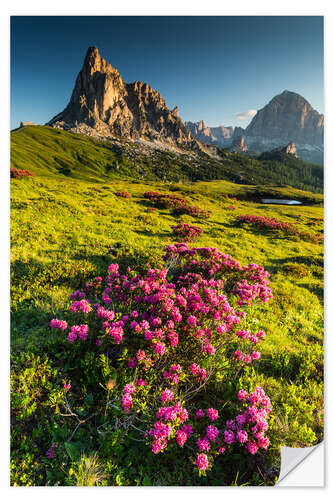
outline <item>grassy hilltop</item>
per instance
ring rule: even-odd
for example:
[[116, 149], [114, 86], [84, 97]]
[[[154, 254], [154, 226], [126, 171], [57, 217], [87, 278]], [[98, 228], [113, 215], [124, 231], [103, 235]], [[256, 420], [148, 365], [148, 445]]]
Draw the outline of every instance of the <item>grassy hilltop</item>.
[[[31, 127], [12, 132], [11, 166], [31, 170], [35, 176], [11, 180], [11, 252], [12, 446], [11, 485], [60, 485], [83, 484], [82, 471], [88, 468], [88, 456], [95, 452], [98, 465], [94, 484], [117, 485], [176, 485], [273, 484], [279, 473], [279, 446], [310, 446], [319, 442], [323, 433], [323, 244], [310, 238], [323, 232], [323, 198], [321, 194], [297, 189], [302, 184], [315, 191], [320, 189], [321, 168], [300, 163], [292, 171], [296, 180], [293, 187], [277, 187], [272, 166], [271, 174], [266, 163], [267, 185], [260, 183], [260, 170], [252, 170], [260, 161], [240, 156], [226, 156], [223, 168], [214, 161], [205, 174], [204, 163], [195, 166], [187, 159], [167, 153], [163, 164], [158, 165], [158, 154], [147, 160], [138, 152], [140, 164], [114, 146], [46, 127]], [[172, 463], [167, 453], [154, 456], [144, 443], [132, 441], [115, 431], [106, 439], [97, 433], [93, 421], [81, 426], [70, 441], [77, 422], [59, 416], [55, 400], [64, 380], [70, 379], [74, 393], [79, 386], [87, 390], [85, 404], [94, 409], [93, 377], [104, 368], [88, 355], [74, 363], [69, 353], [71, 347], [49, 328], [50, 319], [61, 316], [68, 308], [69, 294], [95, 276], [105, 275], [109, 263], [119, 262], [121, 267], [144, 268], [146, 262], [157, 263], [167, 245], [175, 242], [171, 228], [181, 220], [198, 226], [204, 231], [194, 245], [202, 247], [216, 247], [244, 264], [255, 262], [269, 271], [274, 300], [258, 315], [258, 327], [266, 331], [266, 340], [261, 344], [262, 358], [255, 368], [246, 366], [239, 377], [245, 384], [262, 386], [272, 400], [273, 416], [270, 431], [271, 446], [251, 471], [234, 457], [232, 466], [217, 466], [204, 477], [198, 478], [191, 463], [184, 461], [180, 452], [175, 451]], [[170, 208], [147, 209], [152, 205], [143, 195], [147, 190], [175, 194], [211, 213], [210, 219], [199, 220], [185, 214], [176, 216]], [[239, 225], [237, 215], [253, 214], [295, 223], [299, 231], [299, 235]], [[307, 204], [301, 206], [263, 205], [258, 201], [262, 195], [302, 199]], [[258, 181], [235, 185], [227, 180], [241, 174]], [[44, 456], [53, 441], [57, 443], [56, 459], [50, 461]], [[302, 168], [308, 169], [308, 180], [300, 183]], [[221, 172], [221, 180], [211, 180], [202, 175], [217, 175]], [[124, 199], [115, 194], [124, 190], [132, 196]], [[76, 454], [75, 443], [85, 452], [83, 458]], [[160, 182], [163, 176], [170, 174], [171, 183]], [[203, 181], [190, 183], [199, 173]]]

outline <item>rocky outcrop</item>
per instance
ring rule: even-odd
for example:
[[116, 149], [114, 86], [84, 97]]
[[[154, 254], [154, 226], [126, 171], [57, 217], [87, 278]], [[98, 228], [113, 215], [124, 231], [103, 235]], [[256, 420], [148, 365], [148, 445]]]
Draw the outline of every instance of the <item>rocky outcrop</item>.
[[272, 152], [279, 152], [292, 155], [296, 157], [297, 159], [297, 149], [295, 143], [292, 141], [286, 145], [286, 146], [273, 149]]
[[177, 107], [170, 111], [160, 93], [145, 83], [137, 81], [130, 83], [124, 82], [117, 69], [113, 68], [100, 54], [96, 47], [89, 47], [82, 68], [77, 77], [72, 95], [69, 103], [65, 109], [46, 124], [67, 130], [93, 130], [94, 134], [101, 136], [117, 135], [126, 138], [154, 140], [168, 143], [183, 147], [196, 147], [197, 143], [179, 117]]
[[32, 126], [36, 126], [36, 124], [30, 121], [22, 122], [21, 120], [20, 125], [21, 129], [23, 127]]
[[242, 135], [236, 135], [236, 137], [234, 137], [231, 148], [231, 151], [236, 152], [247, 152], [248, 150], [247, 143], [246, 145], [245, 137]]

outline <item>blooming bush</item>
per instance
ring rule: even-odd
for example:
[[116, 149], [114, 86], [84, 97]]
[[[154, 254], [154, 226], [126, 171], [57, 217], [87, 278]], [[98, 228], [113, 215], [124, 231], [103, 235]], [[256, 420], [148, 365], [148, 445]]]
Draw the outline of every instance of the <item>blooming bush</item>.
[[10, 170], [10, 177], [13, 178], [19, 178], [23, 177], [34, 176], [34, 173], [28, 170], [20, 169], [16, 169], [15, 167], [11, 167]]
[[172, 208], [175, 214], [187, 214], [193, 217], [198, 218], [208, 219], [210, 217], [210, 213], [206, 211], [201, 209], [195, 205], [189, 205], [186, 199], [176, 195], [166, 194], [158, 193], [160, 192], [148, 191], [150, 192], [145, 192], [143, 196], [148, 199], [156, 206], [160, 208]]
[[130, 198], [131, 196], [131, 194], [126, 191], [118, 191], [114, 193], [116, 196], [124, 198]]
[[[252, 455], [270, 446], [266, 434], [271, 407], [269, 398], [259, 386], [249, 393], [237, 386], [239, 370], [245, 365], [258, 362], [260, 355], [258, 347], [266, 335], [262, 330], [253, 331], [246, 326], [247, 310], [272, 298], [268, 280], [269, 274], [257, 264], [242, 266], [236, 260], [214, 248], [190, 248], [185, 244], [177, 243], [166, 248], [164, 258], [166, 268], [149, 269], [140, 275], [129, 268], [121, 274], [118, 264], [111, 264], [104, 279], [99, 277], [87, 284], [84, 290], [76, 290], [71, 295], [70, 313], [79, 319], [70, 327], [66, 321], [55, 318], [51, 322], [51, 327], [58, 330], [67, 337], [71, 349], [86, 349], [98, 355], [107, 352], [113, 358], [122, 382], [113, 392], [114, 398], [107, 403], [124, 416], [123, 428], [130, 427], [143, 434], [154, 454], [165, 451], [170, 445], [188, 449], [194, 464], [201, 474], [212, 467], [214, 460], [237, 449]], [[236, 398], [228, 397], [227, 402], [220, 406], [203, 403], [203, 394], [209, 398], [209, 389], [219, 373], [232, 388]]]
[[192, 242], [199, 237], [202, 232], [202, 229], [198, 227], [194, 226], [190, 226], [190, 225], [183, 222], [181, 222], [176, 226], [172, 226], [171, 229], [173, 230], [173, 234], [179, 239], [183, 242]]
[[243, 224], [248, 224], [260, 228], [276, 230], [280, 231], [286, 234], [292, 234], [301, 237], [302, 239], [316, 243], [323, 241], [323, 236], [320, 234], [307, 233], [298, 229], [295, 223], [288, 222], [284, 222], [279, 219], [246, 214], [248, 215], [241, 215], [237, 217], [237, 221]]

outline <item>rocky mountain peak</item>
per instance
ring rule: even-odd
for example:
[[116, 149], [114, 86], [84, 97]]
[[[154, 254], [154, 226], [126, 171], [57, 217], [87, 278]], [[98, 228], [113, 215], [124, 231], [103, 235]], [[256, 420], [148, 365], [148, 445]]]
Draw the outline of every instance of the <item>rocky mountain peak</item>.
[[309, 102], [297, 93], [286, 90], [274, 97], [268, 104], [258, 111], [246, 129], [246, 136], [255, 138], [260, 137], [261, 139], [276, 140], [283, 144], [290, 139], [296, 143], [323, 146], [323, 125], [324, 117], [311, 107]]
[[89, 47], [86, 54], [82, 68], [77, 77], [70, 101], [66, 108], [60, 113], [50, 120], [49, 125], [67, 130], [82, 131], [86, 134], [88, 129], [92, 131], [91, 135], [111, 136], [116, 135], [136, 139], [140, 138], [168, 143], [188, 147], [199, 146], [178, 116], [178, 108], [169, 109], [159, 92], [147, 84], [139, 81], [128, 83], [124, 82], [117, 69], [113, 68], [100, 54], [96, 47]]

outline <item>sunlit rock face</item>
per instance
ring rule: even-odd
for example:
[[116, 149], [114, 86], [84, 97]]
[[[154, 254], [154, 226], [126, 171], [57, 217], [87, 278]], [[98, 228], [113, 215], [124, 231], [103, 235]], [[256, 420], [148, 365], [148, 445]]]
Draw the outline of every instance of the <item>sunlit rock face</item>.
[[117, 70], [101, 56], [96, 47], [89, 47], [82, 68], [77, 77], [70, 101], [66, 108], [46, 124], [67, 130], [84, 131], [88, 127], [100, 135], [117, 135], [135, 139], [139, 138], [164, 142], [186, 147], [196, 146], [196, 142], [179, 117], [177, 107], [170, 111], [160, 93], [145, 83], [137, 81], [129, 84], [124, 81]]

